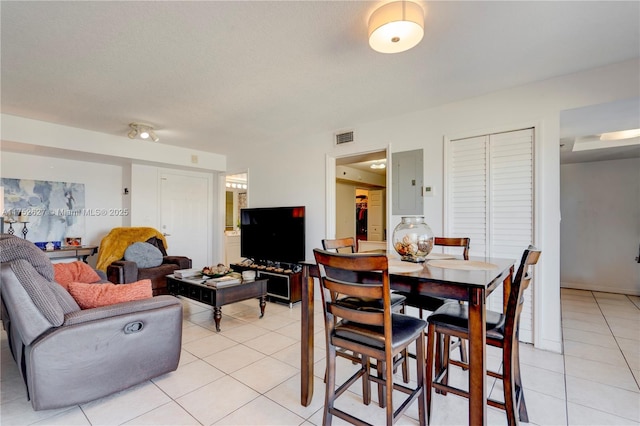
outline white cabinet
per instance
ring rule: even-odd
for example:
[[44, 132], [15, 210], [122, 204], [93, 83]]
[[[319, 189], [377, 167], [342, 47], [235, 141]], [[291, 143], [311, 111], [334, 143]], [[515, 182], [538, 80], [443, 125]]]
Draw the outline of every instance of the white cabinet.
[[239, 231], [232, 231], [230, 232], [225, 232], [225, 265], [229, 265], [233, 263], [239, 263], [242, 261], [241, 252], [241, 244], [240, 235]]
[[[445, 224], [445, 237], [470, 237], [470, 255], [509, 258], [519, 260], [524, 250], [533, 242], [534, 226], [534, 129], [524, 129], [513, 131], [448, 141], [447, 152]], [[533, 297], [535, 290], [535, 281], [524, 295], [525, 302], [520, 322], [520, 341], [532, 342], [533, 320]], [[495, 292], [490, 296], [489, 309], [501, 310], [502, 305], [501, 292]]]

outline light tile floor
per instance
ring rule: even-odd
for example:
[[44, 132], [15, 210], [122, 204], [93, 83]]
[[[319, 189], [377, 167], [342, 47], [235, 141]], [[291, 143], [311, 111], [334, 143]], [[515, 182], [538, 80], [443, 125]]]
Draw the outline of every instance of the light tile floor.
[[[34, 412], [26, 398], [25, 388], [9, 352], [5, 332], [1, 342], [0, 421], [2, 425], [317, 425], [322, 423], [324, 356], [323, 315], [316, 314], [315, 359], [315, 395], [309, 408], [299, 404], [300, 386], [299, 362], [300, 307], [268, 303], [265, 318], [259, 319], [257, 301], [249, 301], [223, 307], [222, 332], [216, 334], [210, 308], [184, 299], [183, 350], [178, 370], [119, 393], [86, 404], [60, 409]], [[531, 425], [640, 425], [640, 298], [614, 294], [562, 289], [563, 355], [535, 349], [523, 343], [521, 350], [522, 373]], [[435, 395], [431, 425], [458, 425], [467, 423], [467, 400], [450, 394], [446, 396]], [[384, 424], [384, 411], [375, 404], [366, 407], [361, 404], [359, 384], [341, 397], [340, 406], [376, 424]], [[504, 413], [496, 409], [488, 408], [489, 424], [506, 425]], [[398, 424], [417, 424], [417, 407], [412, 405]], [[500, 381], [488, 380], [491, 397], [500, 397], [502, 386]], [[453, 368], [451, 381], [464, 386], [465, 373]], [[500, 367], [499, 352], [491, 350], [488, 355], [489, 366]], [[339, 376], [345, 376], [353, 366], [345, 361], [339, 365]], [[338, 418], [333, 424], [344, 424]]]

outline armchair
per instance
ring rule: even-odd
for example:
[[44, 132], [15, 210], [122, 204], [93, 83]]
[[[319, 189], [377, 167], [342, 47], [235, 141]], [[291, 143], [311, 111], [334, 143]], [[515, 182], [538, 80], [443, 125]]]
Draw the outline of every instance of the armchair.
[[[186, 256], [168, 256], [166, 250], [166, 241], [163, 235], [153, 228], [143, 227], [132, 227], [130, 228], [115, 228], [106, 236], [102, 240], [100, 246], [97, 265], [98, 269], [104, 268], [109, 281], [116, 284], [130, 283], [145, 279], [150, 279], [152, 283], [153, 295], [168, 294], [166, 276], [179, 269], [187, 269], [192, 267], [192, 261]], [[156, 247], [162, 255], [162, 263], [157, 266], [149, 267], [141, 267], [134, 261], [124, 259], [125, 250], [132, 244], [137, 242], [146, 242]]]
[[8, 337], [11, 353], [18, 366], [27, 387], [27, 396], [35, 410], [58, 408], [87, 402], [127, 388], [176, 369], [180, 358], [182, 327], [182, 304], [173, 296], [162, 296], [110, 305], [98, 308], [81, 310], [77, 303], [63, 287], [55, 282], [52, 264], [43, 252], [30, 242], [12, 235], [0, 235], [0, 288], [1, 318]]

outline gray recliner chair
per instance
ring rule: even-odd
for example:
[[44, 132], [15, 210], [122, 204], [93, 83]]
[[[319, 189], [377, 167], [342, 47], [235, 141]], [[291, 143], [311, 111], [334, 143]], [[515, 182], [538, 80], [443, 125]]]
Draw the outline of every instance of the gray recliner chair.
[[180, 356], [182, 331], [182, 304], [174, 296], [161, 296], [91, 309], [82, 310], [68, 292], [54, 281], [53, 267], [46, 255], [31, 242], [4, 233], [0, 237], [0, 297], [3, 326], [7, 333], [12, 356], [18, 365], [26, 385], [29, 398], [35, 410], [51, 409], [84, 403], [119, 391], [177, 369]]

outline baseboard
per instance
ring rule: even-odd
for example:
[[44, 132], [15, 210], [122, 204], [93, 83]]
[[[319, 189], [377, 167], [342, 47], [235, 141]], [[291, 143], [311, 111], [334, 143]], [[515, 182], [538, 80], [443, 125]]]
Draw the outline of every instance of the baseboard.
[[547, 339], [541, 339], [533, 346], [537, 349], [540, 349], [561, 354], [563, 353], [562, 348], [562, 341], [555, 341]]
[[602, 286], [593, 284], [583, 283], [561, 282], [560, 285], [561, 288], [600, 292], [620, 294], [638, 296], [640, 296], [640, 289], [634, 288], [607, 287]]

